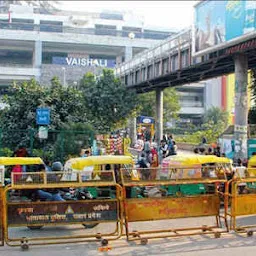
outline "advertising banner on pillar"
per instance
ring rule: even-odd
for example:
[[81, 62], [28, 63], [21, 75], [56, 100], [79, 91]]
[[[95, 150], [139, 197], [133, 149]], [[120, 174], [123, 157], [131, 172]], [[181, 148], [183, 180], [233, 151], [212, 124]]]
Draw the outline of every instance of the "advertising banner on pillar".
[[242, 0], [236, 0], [212, 1], [206, 0], [208, 1], [202, 1], [195, 6], [195, 13], [193, 39], [193, 51], [194, 55], [198, 55], [206, 50], [210, 52], [212, 50], [217, 46], [223, 46], [225, 49], [225, 44], [230, 41], [236, 39], [238, 44], [240, 39], [241, 39], [250, 33], [256, 35], [256, 1]]

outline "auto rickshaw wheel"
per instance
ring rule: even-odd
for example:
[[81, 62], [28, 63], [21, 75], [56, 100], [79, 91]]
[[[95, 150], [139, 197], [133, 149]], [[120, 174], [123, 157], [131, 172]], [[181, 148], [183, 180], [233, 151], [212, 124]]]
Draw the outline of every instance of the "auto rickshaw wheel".
[[108, 244], [108, 240], [106, 239], [102, 239], [101, 244], [103, 246], [107, 246]]
[[96, 235], [96, 239], [101, 239], [102, 237], [101, 233], [97, 233]]
[[23, 237], [21, 241], [21, 249], [24, 251], [29, 249], [28, 240], [27, 241], [26, 237]]
[[180, 191], [178, 191], [175, 193], [177, 197], [181, 197], [182, 196], [182, 192]]
[[139, 234], [137, 230], [133, 230], [135, 231], [132, 231], [132, 235], [135, 239], [135, 237], [139, 237]]
[[25, 243], [21, 244], [21, 248], [24, 252], [25, 251], [29, 249], [29, 245]]
[[214, 237], [216, 238], [220, 238], [221, 237], [221, 233], [220, 232], [216, 232], [215, 234], [214, 232]]
[[31, 230], [39, 230], [44, 226], [27, 226], [27, 228], [29, 228]]
[[141, 245], [146, 245], [148, 243], [148, 239], [146, 238], [142, 238], [141, 241]]
[[247, 237], [249, 237], [253, 236], [253, 231], [251, 230], [250, 229], [247, 233]]
[[205, 232], [208, 230], [206, 225], [203, 225], [202, 227], [202, 231]]
[[94, 224], [82, 224], [86, 229], [90, 229], [93, 228], [99, 224], [100, 223], [96, 223]]

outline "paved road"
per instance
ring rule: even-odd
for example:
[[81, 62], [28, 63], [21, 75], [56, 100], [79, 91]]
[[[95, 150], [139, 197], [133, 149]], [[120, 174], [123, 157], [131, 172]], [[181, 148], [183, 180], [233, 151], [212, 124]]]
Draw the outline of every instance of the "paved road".
[[[31, 246], [29, 251], [22, 252], [19, 247], [0, 247], [0, 256], [18, 256], [22, 255], [31, 256], [44, 256], [48, 254], [52, 256], [86, 256], [105, 255], [122, 256], [165, 255], [185, 256], [200, 255], [215, 256], [219, 254], [230, 256], [240, 256], [255, 255], [256, 247], [256, 237], [247, 237], [243, 234], [239, 235], [233, 233], [223, 234], [220, 239], [216, 239], [211, 235], [205, 235], [186, 237], [155, 239], [151, 239], [148, 244], [144, 246], [137, 242], [127, 242], [124, 237], [119, 240], [110, 242], [111, 250], [107, 252], [98, 252], [99, 243], [94, 242], [88, 243], [64, 245], [40, 246]], [[135, 229], [140, 230], [145, 230], [159, 227], [163, 228], [172, 227], [184, 227], [205, 224], [209, 225], [213, 224], [213, 218], [208, 217], [206, 218], [191, 218], [176, 220], [169, 220], [156, 222], [134, 223], [130, 225], [131, 230]], [[51, 228], [45, 228], [39, 231], [32, 231], [25, 228], [12, 228], [10, 234], [12, 237], [31, 236], [43, 236], [52, 235], [52, 236], [84, 234], [85, 230], [80, 225], [76, 226]], [[109, 230], [115, 226], [102, 224], [89, 232], [109, 231]], [[245, 217], [240, 219], [244, 223], [256, 223], [256, 217]]]
[[139, 256], [150, 255], [154, 256], [158, 255], [193, 256], [207, 255], [208, 256], [215, 256], [219, 254], [227, 256], [254, 256], [256, 249], [256, 237], [250, 237], [250, 238], [227, 234], [222, 238], [216, 239], [205, 236], [197, 236], [185, 238], [164, 239], [150, 240], [148, 245], [144, 246], [134, 243], [127, 243], [124, 239], [117, 241], [111, 243], [112, 249], [107, 252], [99, 252], [97, 248], [98, 248], [96, 243], [91, 243], [66, 245], [44, 246], [31, 247], [29, 251], [23, 252], [18, 248], [12, 248], [8, 247], [0, 248], [0, 256], [18, 256], [22, 255], [31, 256], [44, 256], [48, 254], [52, 256], [72, 256], [70, 255], [79, 256], [113, 255], [118, 256], [120, 255], [125, 256]]

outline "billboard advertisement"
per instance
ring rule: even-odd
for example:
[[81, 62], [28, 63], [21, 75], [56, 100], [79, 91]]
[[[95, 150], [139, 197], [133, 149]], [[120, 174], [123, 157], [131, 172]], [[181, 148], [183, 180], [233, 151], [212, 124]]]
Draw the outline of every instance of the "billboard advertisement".
[[224, 0], [222, 1], [203, 1], [195, 6], [195, 16], [194, 39], [194, 54], [204, 50], [209, 49], [222, 44], [231, 40], [238, 38], [251, 32], [256, 32], [256, 1], [242, 0]]

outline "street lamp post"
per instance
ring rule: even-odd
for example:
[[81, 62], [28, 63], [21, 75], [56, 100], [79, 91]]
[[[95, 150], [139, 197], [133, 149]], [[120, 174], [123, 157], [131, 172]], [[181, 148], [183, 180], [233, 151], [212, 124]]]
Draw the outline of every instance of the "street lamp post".
[[[131, 142], [133, 146], [136, 142], [137, 138], [137, 132], [136, 125], [137, 127], [136, 121], [136, 117], [131, 117], [129, 121], [129, 137], [131, 138]], [[127, 50], [126, 48], [125, 55], [125, 60], [126, 62], [131, 60], [133, 56], [133, 41], [135, 37], [135, 34], [132, 32], [131, 31], [128, 35], [129, 41], [129, 46]]]

